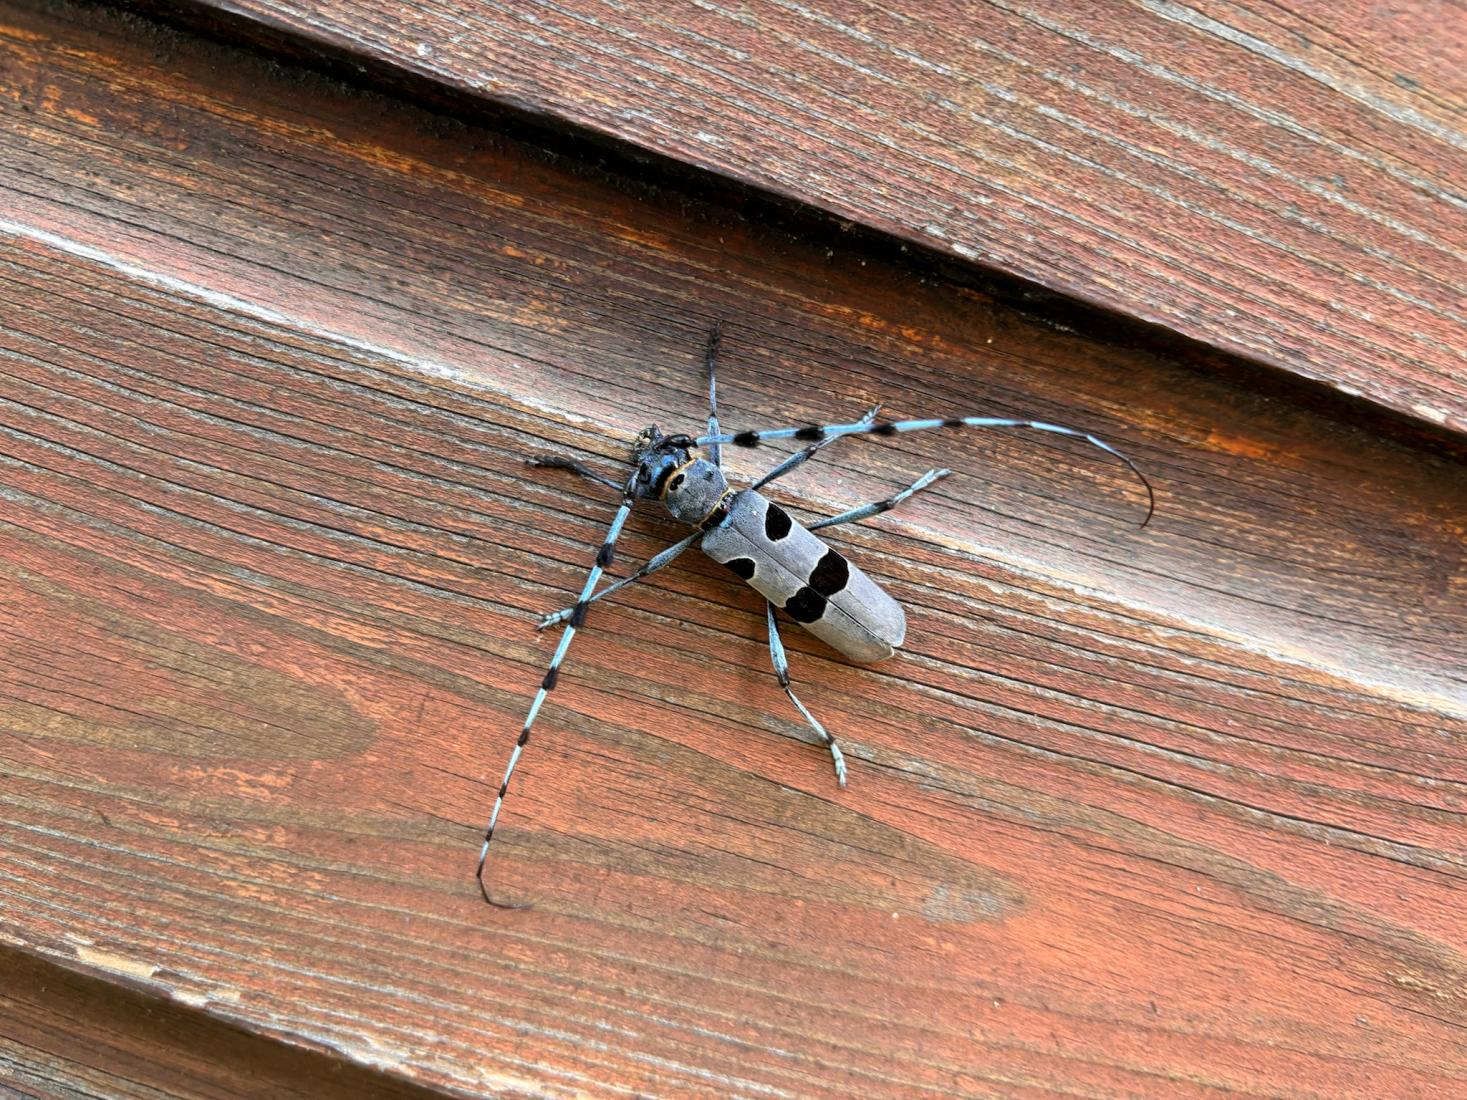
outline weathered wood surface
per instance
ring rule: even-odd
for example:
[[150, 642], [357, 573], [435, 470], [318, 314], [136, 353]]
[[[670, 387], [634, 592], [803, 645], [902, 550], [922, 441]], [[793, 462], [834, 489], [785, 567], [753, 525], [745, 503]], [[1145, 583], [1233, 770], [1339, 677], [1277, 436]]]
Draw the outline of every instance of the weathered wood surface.
[[112, 981], [65, 970], [0, 944], [0, 1097], [13, 1098], [140, 1100], [253, 1097], [312, 1100], [359, 1100], [363, 1097], [386, 1097], [392, 1100], [428, 1100], [440, 1093], [383, 1077], [380, 1073], [319, 1052], [304, 1051], [227, 1025], [185, 1005], [165, 1002]]
[[[1457, 1096], [1467, 1087], [1467, 796], [1463, 531], [1467, 486], [1460, 463], [1378, 434], [1360, 414], [1249, 392], [1209, 353], [1171, 351], [1104, 317], [1047, 327], [965, 288], [841, 243], [795, 239], [669, 191], [638, 187], [499, 136], [93, 10], [8, 4], [0, 15], [0, 878], [0, 938], [28, 953], [140, 987], [229, 1022], [442, 1089], [497, 1095], [1375, 1097]], [[471, 886], [478, 830], [553, 638], [534, 633], [533, 616], [568, 602], [612, 513], [605, 493], [519, 461], [542, 447], [572, 448], [609, 471], [643, 423], [697, 424], [701, 332], [714, 316], [729, 321], [722, 403], [731, 426], [843, 416], [884, 398], [891, 414], [1022, 411], [1093, 428], [1137, 457], [1160, 487], [1158, 519], [1143, 533], [1135, 484], [1089, 450], [997, 433], [842, 443], [783, 491], [796, 510], [826, 513], [880, 495], [939, 462], [959, 472], [900, 512], [834, 538], [910, 608], [908, 651], [885, 665], [857, 669], [791, 631], [797, 690], [846, 742], [853, 781], [842, 793], [769, 674], [758, 601], [724, 571], [696, 557], [592, 613], [543, 720], [503, 823], [496, 882], [531, 911], [489, 912]], [[628, 528], [624, 562], [647, 556], [676, 534], [667, 522], [639, 513]], [[774, 457], [734, 453], [745, 475]]]
[[893, 7], [851, 2], [630, 4], [607, 0], [189, 0], [187, 7], [230, 12], [383, 68], [643, 146], [925, 245], [1166, 326], [1460, 432], [1467, 425], [1467, 16], [1459, 4], [1269, 3], [1263, 0], [1076, 4], [1061, 0], [1002, 0], [974, 5], [922, 0]]

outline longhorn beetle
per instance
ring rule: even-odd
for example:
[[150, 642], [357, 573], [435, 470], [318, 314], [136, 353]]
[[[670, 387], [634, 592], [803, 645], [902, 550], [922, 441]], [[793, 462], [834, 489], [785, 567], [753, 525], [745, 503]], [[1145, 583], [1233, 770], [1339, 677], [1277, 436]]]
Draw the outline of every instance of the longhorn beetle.
[[[777, 608], [853, 661], [867, 663], [888, 658], [905, 640], [905, 615], [900, 605], [863, 572], [812, 532], [820, 529], [863, 520], [893, 508], [951, 472], [933, 468], [894, 496], [804, 526], [758, 491], [810, 459], [820, 449], [847, 435], [870, 434], [880, 436], [938, 428], [1025, 428], [1082, 439], [1122, 461], [1144, 485], [1149, 503], [1141, 528], [1149, 522], [1156, 506], [1153, 488], [1137, 466], [1121, 452], [1091, 434], [1060, 425], [1021, 419], [974, 417], [876, 422], [879, 404], [854, 423], [793, 427], [728, 434], [721, 432], [717, 414], [715, 360], [721, 337], [721, 325], [712, 327], [706, 349], [709, 407], [707, 434], [696, 438], [683, 434], [663, 435], [654, 424], [637, 435], [631, 450], [632, 471], [624, 485], [600, 475], [574, 459], [562, 456], [536, 456], [525, 460], [531, 465], [569, 470], [621, 492], [621, 502], [574, 606], [544, 617], [538, 629], [566, 624], [511, 754], [484, 835], [476, 876], [484, 901], [501, 909], [526, 908], [491, 899], [484, 877], [489, 849], [508, 787], [542, 705], [556, 685], [567, 650], [592, 603], [665, 567], [694, 544], [765, 596], [768, 639], [775, 675], [788, 697], [831, 754], [838, 786], [847, 785], [847, 767], [839, 744], [793, 692], [775, 614]], [[598, 580], [613, 561], [615, 544], [636, 501], [658, 499], [675, 518], [693, 528], [689, 535], [648, 560], [637, 571], [597, 591]], [[790, 439], [808, 444], [744, 490], [730, 488], [721, 466], [721, 447], [726, 444], [752, 448], [766, 441]]]

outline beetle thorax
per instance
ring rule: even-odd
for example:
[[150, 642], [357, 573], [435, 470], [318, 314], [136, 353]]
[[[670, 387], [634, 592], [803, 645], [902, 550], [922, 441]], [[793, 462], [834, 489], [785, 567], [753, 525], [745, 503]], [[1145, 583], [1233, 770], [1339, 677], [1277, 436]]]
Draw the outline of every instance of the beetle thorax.
[[729, 494], [729, 487], [721, 469], [706, 459], [696, 456], [680, 467], [668, 478], [663, 500], [670, 513], [677, 519], [691, 526], [701, 526], [719, 507]]
[[686, 435], [664, 436], [654, 424], [640, 433], [633, 447], [632, 459], [638, 470], [633, 482], [636, 495], [643, 499], [660, 499], [675, 518], [691, 526], [704, 526], [716, 519], [731, 494], [726, 480], [718, 465], [699, 456], [694, 439]]

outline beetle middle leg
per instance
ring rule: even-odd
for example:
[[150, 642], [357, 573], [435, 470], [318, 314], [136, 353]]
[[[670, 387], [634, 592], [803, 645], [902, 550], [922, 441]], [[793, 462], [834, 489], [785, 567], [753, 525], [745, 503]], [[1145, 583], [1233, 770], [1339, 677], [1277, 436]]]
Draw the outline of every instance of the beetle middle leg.
[[[650, 559], [635, 572], [608, 585], [590, 596], [586, 603], [595, 602], [623, 587], [664, 568], [703, 537], [704, 532], [697, 530]], [[536, 628], [542, 630], [567, 620], [576, 612], [573, 606], [542, 617]]]

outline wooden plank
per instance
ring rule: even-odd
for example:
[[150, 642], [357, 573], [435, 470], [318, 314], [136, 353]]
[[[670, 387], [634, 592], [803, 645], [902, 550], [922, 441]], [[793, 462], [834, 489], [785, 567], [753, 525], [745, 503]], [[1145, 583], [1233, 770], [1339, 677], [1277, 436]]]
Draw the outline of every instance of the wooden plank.
[[106, 1098], [133, 1100], [258, 1097], [334, 1100], [367, 1096], [409, 1100], [424, 1100], [441, 1094], [390, 1079], [360, 1066], [251, 1034], [207, 1017], [188, 1005], [164, 1002], [119, 984], [49, 965], [12, 948], [0, 949], [0, 1094], [10, 1098]]
[[[0, 592], [0, 939], [250, 1029], [295, 1040], [433, 1088], [494, 1095], [1380, 1097], [1451, 1095], [1464, 1089], [1464, 638], [1461, 463], [1332, 410], [1255, 394], [1208, 353], [1181, 354], [1103, 316], [1050, 327], [950, 282], [839, 241], [799, 240], [678, 193], [638, 187], [533, 147], [95, 9], [9, 4], [0, 19], [6, 76], [0, 107]], [[553, 639], [534, 633], [533, 616], [569, 601], [611, 516], [604, 492], [521, 464], [525, 451], [568, 447], [610, 471], [643, 423], [698, 423], [700, 334], [714, 316], [729, 320], [723, 403], [731, 426], [836, 417], [885, 398], [890, 414], [1021, 411], [1092, 428], [1134, 454], [1160, 487], [1160, 514], [1142, 533], [1135, 484], [1087, 450], [995, 433], [843, 443], [781, 494], [802, 515], [876, 498], [938, 462], [958, 472], [900, 512], [834, 538], [910, 608], [908, 650], [889, 664], [857, 669], [792, 631], [796, 688], [847, 744], [852, 786], [842, 793], [769, 674], [757, 601], [722, 569], [694, 559], [593, 612], [545, 716], [504, 821], [496, 884], [530, 911], [488, 912], [471, 886], [478, 829]], [[633, 516], [624, 560], [646, 557], [676, 533], [652, 513]], [[737, 452], [734, 470], [748, 476], [773, 455]]]
[[1461, 182], [1467, 178], [1467, 18], [1435, 4], [1306, 3], [1285, 8], [1259, 0], [1077, 5], [1060, 0], [1009, 0], [959, 5], [927, 0], [891, 7], [836, 2], [664, 5], [589, 0], [501, 3], [491, 0], [193, 0], [187, 8], [227, 12], [365, 63], [369, 72], [392, 71], [637, 145], [934, 249], [1169, 328], [1459, 433], [1467, 427], [1467, 227]]

